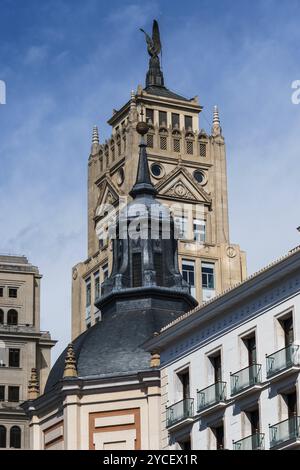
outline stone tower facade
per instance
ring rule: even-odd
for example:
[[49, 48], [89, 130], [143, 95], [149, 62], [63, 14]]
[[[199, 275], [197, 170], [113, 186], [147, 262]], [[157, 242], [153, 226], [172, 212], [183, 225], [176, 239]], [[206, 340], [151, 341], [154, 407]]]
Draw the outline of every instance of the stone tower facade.
[[225, 141], [222, 132], [218, 109], [214, 107], [211, 132], [207, 133], [201, 126], [201, 105], [196, 97], [188, 99], [169, 90], [165, 85], [157, 56], [150, 59], [145, 88], [140, 85], [130, 94], [130, 98], [119, 110], [115, 110], [108, 121], [112, 128], [111, 138], [100, 143], [98, 128], [94, 126], [91, 150], [88, 162], [88, 257], [73, 268], [72, 299], [72, 335], [73, 339], [100, 319], [101, 313], [95, 305], [95, 299], [101, 297], [101, 286], [110, 272], [112, 264], [112, 247], [109, 241], [99, 240], [96, 228], [100, 221], [109, 228], [110, 222], [109, 215], [105, 215], [101, 209], [108, 204], [117, 208], [121, 200], [130, 198], [129, 192], [134, 183], [138, 160], [138, 136], [136, 126], [138, 121], [145, 120], [150, 128], [146, 137], [151, 180], [157, 192], [158, 200], [169, 207], [177, 224], [179, 241], [179, 266], [184, 278], [191, 285], [191, 293], [200, 304], [246, 278], [246, 256], [239, 246], [230, 242], [229, 233], [226, 161]]
[[29, 263], [25, 256], [0, 255], [0, 450], [4, 448], [29, 448], [29, 421], [24, 411], [21, 407], [21, 403], [31, 397], [33, 392], [43, 393], [51, 364], [51, 349], [55, 344], [49, 333], [40, 330], [40, 291], [41, 275], [38, 268]]

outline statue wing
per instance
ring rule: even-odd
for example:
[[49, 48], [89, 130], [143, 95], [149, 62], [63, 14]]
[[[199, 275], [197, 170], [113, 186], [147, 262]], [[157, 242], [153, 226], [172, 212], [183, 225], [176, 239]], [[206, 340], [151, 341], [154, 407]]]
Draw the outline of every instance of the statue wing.
[[152, 39], [154, 47], [157, 56], [161, 51], [161, 45], [159, 28], [158, 23], [155, 19], [153, 22]]

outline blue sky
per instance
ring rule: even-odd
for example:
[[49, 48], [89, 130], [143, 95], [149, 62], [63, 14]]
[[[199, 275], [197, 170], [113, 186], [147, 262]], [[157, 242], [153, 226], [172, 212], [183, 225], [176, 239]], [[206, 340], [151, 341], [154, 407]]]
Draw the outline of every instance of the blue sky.
[[291, 103], [291, 83], [300, 78], [299, 54], [300, 32], [299, 26], [300, 0], [243, 0], [151, 1], [48, 0], [44, 2], [37, 0], [0, 0], [0, 79], [5, 80], [7, 88], [7, 104], [0, 106], [0, 225], [1, 231], [0, 252], [24, 253], [43, 272], [42, 291], [42, 328], [49, 330], [59, 343], [54, 352], [54, 358], [70, 338], [71, 266], [86, 257], [86, 213], [87, 161], [90, 148], [92, 125], [98, 124], [101, 140], [109, 135], [109, 127], [106, 123], [113, 109], [122, 106], [139, 83], [144, 83], [148, 60], [140, 27], [150, 31], [153, 17], [159, 20], [163, 46], [163, 66], [166, 86], [186, 96], [198, 95], [203, 108], [200, 126], [210, 130], [213, 105], [218, 103], [227, 146], [231, 239], [247, 251], [249, 273], [253, 272], [300, 243], [296, 228], [300, 223], [299, 209], [300, 131], [300, 107]]

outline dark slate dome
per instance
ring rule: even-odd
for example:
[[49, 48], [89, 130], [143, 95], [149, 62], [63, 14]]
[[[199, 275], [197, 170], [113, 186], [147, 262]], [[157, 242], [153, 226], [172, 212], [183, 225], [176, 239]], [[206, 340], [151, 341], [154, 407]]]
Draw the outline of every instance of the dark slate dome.
[[[141, 371], [145, 371], [150, 369], [150, 355], [143, 349], [142, 344], [153, 335], [153, 331], [158, 331], [162, 326], [176, 318], [175, 313], [167, 312], [160, 314], [154, 309], [152, 311], [130, 310], [117, 313], [112, 313], [103, 316], [103, 320], [97, 323], [82, 334], [73, 342], [73, 346], [76, 358], [78, 375], [79, 378], [106, 377], [112, 377], [122, 375], [129, 375]], [[50, 372], [45, 389], [45, 393], [49, 393], [63, 377], [67, 347], [57, 360]]]

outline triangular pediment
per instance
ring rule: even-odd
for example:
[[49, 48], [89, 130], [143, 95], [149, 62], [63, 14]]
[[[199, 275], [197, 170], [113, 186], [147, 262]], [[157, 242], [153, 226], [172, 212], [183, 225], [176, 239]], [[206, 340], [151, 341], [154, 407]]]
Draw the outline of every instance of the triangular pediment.
[[158, 191], [158, 197], [176, 199], [181, 201], [197, 203], [202, 203], [207, 205], [211, 205], [211, 197], [200, 184], [197, 184], [189, 173], [184, 167], [178, 166], [172, 172], [167, 175], [155, 186]]
[[102, 215], [104, 211], [104, 207], [110, 206], [114, 206], [118, 205], [119, 201], [119, 196], [118, 191], [111, 180], [106, 179], [102, 184], [99, 195], [95, 210], [94, 218], [97, 219], [101, 218], [101, 213]]

